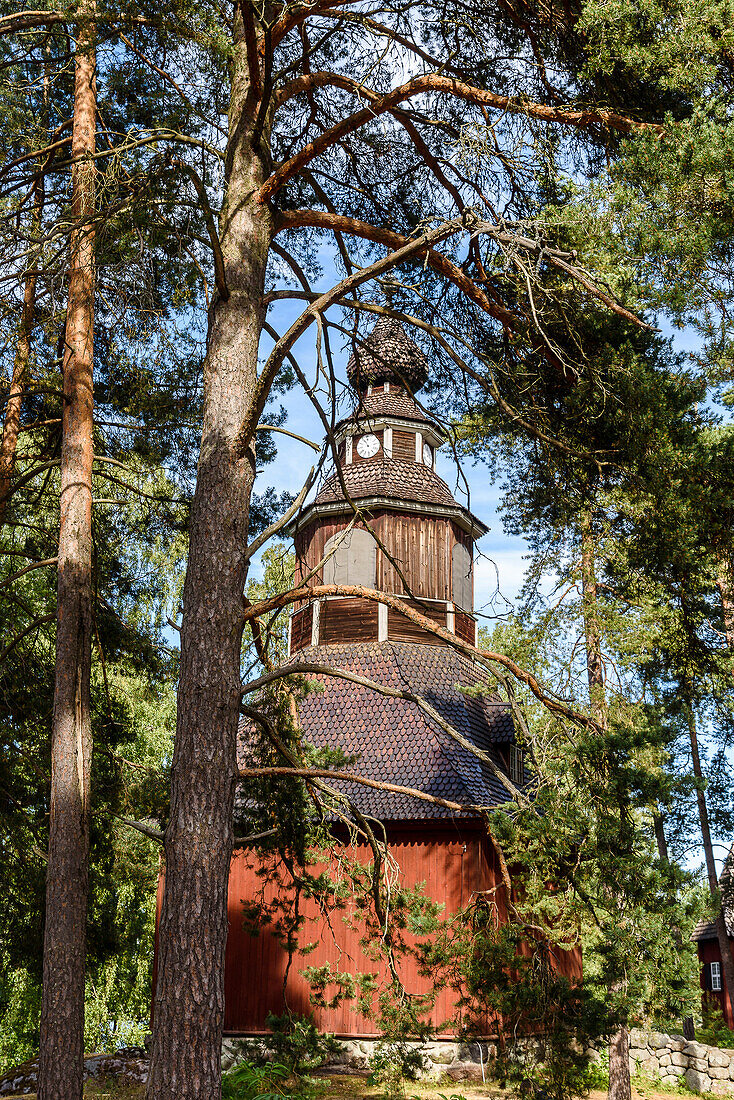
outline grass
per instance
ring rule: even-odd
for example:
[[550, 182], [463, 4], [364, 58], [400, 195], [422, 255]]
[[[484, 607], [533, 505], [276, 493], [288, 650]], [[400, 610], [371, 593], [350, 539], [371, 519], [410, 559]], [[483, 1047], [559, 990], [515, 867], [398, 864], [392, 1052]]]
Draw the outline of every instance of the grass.
[[[405, 1082], [406, 1100], [498, 1100], [513, 1094], [493, 1084], [485, 1085], [471, 1081], [456, 1082], [446, 1080], [426, 1082]], [[379, 1100], [385, 1095], [380, 1085], [370, 1085], [364, 1077], [341, 1075], [323, 1079], [324, 1089], [318, 1100]], [[84, 1089], [85, 1100], [143, 1100], [145, 1092], [144, 1085], [112, 1078], [104, 1080], [96, 1079], [87, 1082]], [[633, 1081], [632, 1100], [671, 1100], [675, 1097], [688, 1100], [694, 1095], [686, 1089], [679, 1089], [637, 1077]], [[591, 1091], [588, 1100], [606, 1100], [606, 1092], [596, 1089]], [[21, 1100], [35, 1100], [35, 1094], [26, 1094]], [[3, 1100], [20, 1100], [20, 1098], [4, 1097]]]

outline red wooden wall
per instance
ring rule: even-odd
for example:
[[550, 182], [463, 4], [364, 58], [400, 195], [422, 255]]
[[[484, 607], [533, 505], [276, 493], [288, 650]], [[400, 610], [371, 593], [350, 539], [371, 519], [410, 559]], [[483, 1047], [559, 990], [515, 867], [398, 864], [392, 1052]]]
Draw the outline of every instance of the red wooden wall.
[[[276, 937], [266, 930], [253, 937], [246, 929], [247, 904], [257, 897], [269, 904], [288, 894], [288, 889], [258, 877], [256, 859], [248, 853], [239, 852], [233, 860], [228, 901], [229, 928], [225, 983], [225, 1032], [230, 1033], [263, 1033], [268, 1012], [280, 1015], [287, 1005], [294, 1013], [313, 1013], [319, 1029], [342, 1035], [375, 1036], [375, 1022], [362, 1017], [347, 1000], [333, 1009], [314, 1007], [309, 1000], [310, 987], [299, 970], [331, 963], [332, 971], [377, 973], [379, 982], [386, 980], [386, 967], [366, 956], [359, 942], [362, 934], [358, 915], [351, 906], [353, 921], [347, 921], [339, 911], [325, 918], [311, 901], [301, 907], [308, 920], [297, 936], [299, 945], [317, 944], [314, 950], [305, 955], [295, 954], [285, 983], [288, 953]], [[473, 893], [493, 889], [500, 877], [494, 853], [477, 832], [465, 827], [462, 834], [455, 825], [443, 826], [434, 822], [393, 831], [389, 848], [399, 868], [399, 881], [408, 888], [425, 881], [427, 895], [444, 904], [447, 915], [467, 904]], [[453, 1033], [444, 1026], [454, 1013], [453, 993], [445, 989], [440, 992], [429, 1020], [447, 1038]], [[415, 962], [403, 959], [398, 966], [407, 991], [419, 994], [428, 991], [429, 981], [419, 975]], [[580, 953], [570, 951], [560, 966], [570, 976], [581, 976]], [[505, 920], [503, 890], [497, 890], [498, 920]], [[362, 862], [371, 862], [371, 852], [364, 846], [353, 851]]]
[[[730, 1029], [734, 1030], [734, 1014], [732, 1009], [731, 992], [726, 987], [722, 965], [721, 978], [723, 987], [721, 992], [706, 991], [703, 972], [701, 976], [701, 987], [703, 991], [703, 997], [704, 1007], [707, 1000], [718, 1004], [723, 1013], [725, 1022]], [[700, 961], [703, 967], [713, 961], [721, 962], [721, 954], [718, 942], [714, 940], [707, 940], [698, 942], [698, 953]], [[729, 941], [734, 943], [734, 939]]]

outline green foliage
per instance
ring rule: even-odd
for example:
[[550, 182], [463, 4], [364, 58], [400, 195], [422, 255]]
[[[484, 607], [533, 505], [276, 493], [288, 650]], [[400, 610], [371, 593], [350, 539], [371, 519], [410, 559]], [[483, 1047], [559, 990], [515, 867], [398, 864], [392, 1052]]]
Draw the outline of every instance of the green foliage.
[[696, 1040], [705, 1044], [726, 1049], [734, 1049], [734, 1033], [725, 1022], [722, 1010], [718, 1005], [710, 1001], [704, 1005], [702, 1026], [696, 1029]]
[[314, 1022], [312, 1017], [289, 1013], [278, 1016], [269, 1014], [265, 1022], [271, 1033], [268, 1039], [268, 1058], [272, 1057], [287, 1068], [295, 1078], [301, 1079], [311, 1071], [320, 1067], [333, 1055], [341, 1051], [341, 1046], [333, 1035], [320, 1032]]
[[403, 1100], [407, 1097], [405, 1082], [417, 1080], [425, 1066], [425, 1057], [420, 1049], [403, 1038], [395, 1035], [391, 1037], [384, 1037], [376, 1044], [370, 1060], [370, 1071], [369, 1082], [380, 1087], [385, 1100]]
[[222, 1100], [283, 1100], [287, 1097], [300, 1097], [304, 1095], [299, 1089], [293, 1090], [288, 1087], [291, 1076], [290, 1068], [274, 1061], [262, 1066], [246, 1061], [241, 1063], [233, 1070], [222, 1075]]

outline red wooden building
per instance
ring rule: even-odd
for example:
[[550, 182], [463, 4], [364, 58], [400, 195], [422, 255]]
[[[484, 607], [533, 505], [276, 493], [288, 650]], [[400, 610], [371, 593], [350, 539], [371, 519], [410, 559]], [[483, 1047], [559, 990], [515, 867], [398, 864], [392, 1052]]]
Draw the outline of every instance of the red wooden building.
[[[436, 471], [436, 451], [445, 438], [441, 427], [425, 413], [413, 396], [426, 379], [427, 365], [421, 352], [395, 320], [380, 320], [348, 365], [348, 375], [358, 397], [356, 410], [335, 427], [339, 467], [327, 478], [314, 500], [291, 525], [299, 576], [312, 585], [322, 583], [361, 584], [398, 597], [461, 638], [474, 643], [473, 584], [474, 541], [487, 529], [453, 494]], [[438, 715], [469, 742], [483, 750], [512, 781], [523, 783], [525, 772], [510, 713], [491, 691], [484, 669], [386, 605], [360, 599], [321, 598], [294, 609], [289, 626], [290, 662], [307, 661], [348, 670], [388, 687], [407, 689], [428, 702]], [[507, 790], [492, 771], [414, 702], [381, 696], [371, 688], [323, 675], [324, 692], [308, 694], [299, 705], [299, 720], [308, 743], [340, 749], [357, 761], [349, 768], [367, 777], [418, 790], [459, 804], [494, 806], [507, 801]], [[311, 904], [298, 943], [316, 947], [291, 963], [277, 935], [248, 933], [248, 914], [252, 901], [283, 901], [289, 888], [275, 866], [275, 879], [263, 880], [261, 858], [244, 850], [233, 858], [229, 892], [229, 932], [226, 961], [225, 1030], [229, 1035], [263, 1033], [268, 1013], [312, 1011], [304, 968], [329, 965], [342, 972], [373, 972], [384, 978], [385, 967], [365, 953], [360, 943], [364, 929], [355, 910], [329, 919]], [[505, 921], [500, 869], [480, 818], [398, 793], [342, 784], [361, 812], [384, 825], [399, 882], [408, 887], [424, 882], [427, 893], [451, 914], [466, 905], [476, 893], [494, 891], [497, 921]], [[342, 1036], [374, 1035], [376, 1025], [359, 1013], [353, 1000], [314, 1010], [318, 1026]], [[431, 1012], [431, 1022], [444, 1033], [456, 999], [444, 990]], [[414, 964], [404, 963], [401, 972], [408, 992], [423, 993], [427, 985]], [[580, 956], [572, 951], [557, 964], [571, 976], [580, 976]], [[460, 688], [485, 685], [487, 693], [467, 695]], [[364, 518], [355, 525], [352, 501]], [[356, 858], [371, 859], [366, 849], [357, 849]]]
[[[732, 991], [728, 990], [725, 978], [717, 932], [716, 923], [703, 921], [694, 930], [693, 938], [697, 945], [701, 971], [702, 1006], [704, 1010], [711, 1005], [719, 1007], [727, 1026], [734, 1031], [734, 1013], [732, 1003]], [[720, 880], [723, 907], [730, 945], [734, 946], [734, 847], [727, 858]]]

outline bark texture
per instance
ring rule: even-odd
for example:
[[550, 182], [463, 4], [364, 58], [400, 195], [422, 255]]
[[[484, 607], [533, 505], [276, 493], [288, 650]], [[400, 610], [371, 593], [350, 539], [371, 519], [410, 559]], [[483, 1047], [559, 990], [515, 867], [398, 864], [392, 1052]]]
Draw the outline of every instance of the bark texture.
[[[27, 274], [24, 283], [24, 296], [10, 388], [4, 416], [2, 439], [0, 443], [0, 523], [2, 523], [9, 499], [9, 494], [13, 481], [23, 398], [27, 387], [34, 321], [37, 278], [35, 272]], [[40, 217], [40, 209], [43, 202], [42, 183], [35, 187], [33, 227], [35, 228]]]
[[[607, 709], [600, 627], [598, 612], [594, 538], [591, 514], [585, 512], [581, 519], [582, 612], [586, 653], [589, 696], [594, 716], [602, 729], [607, 729]], [[629, 1065], [629, 1035], [626, 1027], [622, 1027], [611, 1038], [609, 1048], [609, 1100], [631, 1100], [631, 1079]], [[617, 985], [616, 990], [624, 987]]]
[[631, 1087], [629, 1067], [629, 1035], [626, 1028], [622, 1028], [611, 1038], [609, 1050], [609, 1081], [608, 1096], [609, 1100], [629, 1100], [631, 1093]]
[[264, 275], [273, 228], [269, 207], [256, 201], [255, 194], [267, 176], [267, 122], [261, 143], [252, 140], [258, 105], [248, 66], [246, 39], [240, 10], [236, 14], [227, 159], [227, 191], [219, 229], [226, 287], [215, 304], [204, 370], [205, 404], [196, 491], [190, 521], [190, 536], [181, 636], [181, 667], [171, 793], [171, 814], [165, 840], [165, 887], [159, 929], [159, 965], [154, 1010], [152, 1051], [147, 1093], [150, 1100], [216, 1099], [221, 1093], [221, 1041], [224, 1016], [224, 958], [227, 930], [227, 890], [233, 839], [232, 820], [236, 771], [236, 742], [240, 697], [240, 667], [249, 505], [255, 473], [252, 447], [237, 442], [255, 393], [258, 344], [263, 318]]
[[47, 876], [38, 1100], [76, 1100], [83, 1095], [85, 934], [88, 887], [89, 811], [92, 743], [90, 705], [92, 618], [92, 539], [91, 535], [93, 431], [94, 237], [95, 168], [94, 163], [96, 117], [94, 0], [88, 0], [80, 6], [75, 68], [75, 89], [72, 149], [75, 162], [72, 171], [72, 220], [67, 316], [63, 370], [64, 401], [61, 464], [56, 660], [52, 742], [49, 858]]
[[726, 639], [729, 650], [734, 652], [734, 569], [729, 555], [723, 552], [718, 556], [717, 569], [717, 587], [720, 595]]

